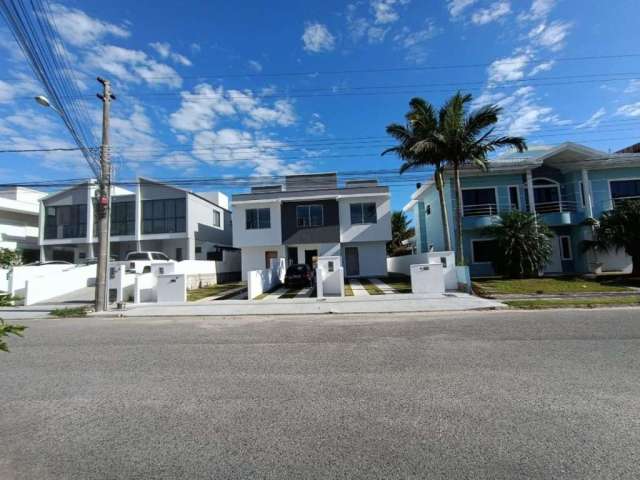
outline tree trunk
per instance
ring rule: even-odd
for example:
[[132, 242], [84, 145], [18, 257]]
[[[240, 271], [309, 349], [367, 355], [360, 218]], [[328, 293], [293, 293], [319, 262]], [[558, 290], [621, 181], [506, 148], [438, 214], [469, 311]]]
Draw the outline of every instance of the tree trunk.
[[444, 249], [447, 251], [451, 251], [451, 247], [450, 230], [448, 214], [444, 190], [444, 182], [441, 168], [437, 168], [435, 174], [436, 187], [438, 192], [441, 211], [443, 229]]
[[640, 276], [640, 255], [633, 255], [632, 258], [632, 272], [631, 276], [634, 278], [639, 278]]
[[456, 264], [460, 266], [464, 265], [463, 238], [462, 233], [462, 224], [463, 208], [462, 193], [460, 179], [459, 162], [454, 162], [454, 175], [456, 199], [456, 253], [455, 251]]

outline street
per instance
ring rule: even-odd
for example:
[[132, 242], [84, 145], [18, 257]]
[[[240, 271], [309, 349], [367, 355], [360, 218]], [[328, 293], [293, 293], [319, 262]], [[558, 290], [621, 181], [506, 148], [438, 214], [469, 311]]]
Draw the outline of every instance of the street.
[[82, 318], [20, 321], [29, 326], [24, 339], [9, 339], [11, 353], [0, 355], [0, 479], [21, 479], [186, 478], [437, 478], [502, 479], [525, 478], [639, 478], [640, 470], [640, 309], [614, 309], [589, 311], [495, 312], [342, 316], [121, 319]]

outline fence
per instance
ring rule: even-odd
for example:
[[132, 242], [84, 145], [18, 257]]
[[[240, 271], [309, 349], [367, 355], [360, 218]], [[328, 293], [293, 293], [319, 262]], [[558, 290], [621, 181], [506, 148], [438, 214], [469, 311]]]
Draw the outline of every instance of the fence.
[[50, 272], [43, 276], [32, 278], [26, 281], [24, 300], [24, 304], [28, 306], [54, 298], [95, 284], [96, 272], [96, 265], [87, 265], [73, 268], [58, 272]]
[[428, 264], [438, 260], [443, 266], [443, 270], [445, 286], [447, 290], [458, 290], [458, 281], [456, 272], [454, 251], [442, 251], [440, 252], [434, 252], [387, 258], [387, 268], [388, 272], [410, 276], [411, 265], [420, 264]]

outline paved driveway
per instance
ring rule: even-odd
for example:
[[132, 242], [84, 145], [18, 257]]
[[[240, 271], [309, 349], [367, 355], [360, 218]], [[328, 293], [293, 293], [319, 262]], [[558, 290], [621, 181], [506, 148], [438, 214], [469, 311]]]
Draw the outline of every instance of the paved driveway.
[[14, 352], [0, 356], [0, 479], [256, 478], [460, 478], [479, 479], [550, 478], [569, 479], [640, 478], [640, 310], [615, 310], [568, 312], [489, 312], [445, 315], [337, 316], [300, 318], [126, 319], [29, 320], [26, 340], [10, 341]]

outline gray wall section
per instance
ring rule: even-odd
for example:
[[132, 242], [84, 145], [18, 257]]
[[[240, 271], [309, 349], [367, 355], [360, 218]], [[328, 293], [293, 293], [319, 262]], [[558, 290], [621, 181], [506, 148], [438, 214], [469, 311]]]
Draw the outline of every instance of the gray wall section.
[[[217, 208], [212, 204], [194, 195], [188, 195], [187, 214], [189, 218], [190, 226], [194, 232], [194, 236], [196, 240], [231, 246], [232, 242], [231, 217], [230, 212], [220, 208]], [[213, 226], [214, 209], [221, 213], [221, 228], [224, 224], [224, 230]]]
[[45, 206], [56, 206], [78, 204], [87, 204], [87, 185], [82, 185], [65, 191], [64, 191], [47, 199], [42, 200]]
[[[289, 244], [320, 243], [336, 243], [340, 241], [339, 217], [338, 201], [334, 200], [308, 200], [310, 201], [288, 202], [283, 202], [281, 207], [282, 219], [282, 238], [285, 245]], [[323, 209], [324, 225], [320, 227], [298, 228], [296, 216], [296, 207], [300, 205], [322, 205]]]

